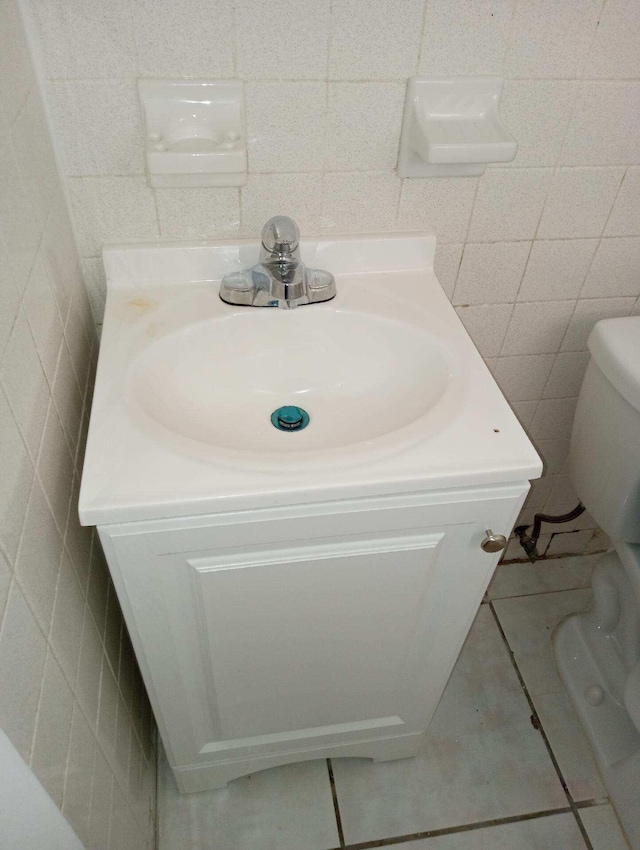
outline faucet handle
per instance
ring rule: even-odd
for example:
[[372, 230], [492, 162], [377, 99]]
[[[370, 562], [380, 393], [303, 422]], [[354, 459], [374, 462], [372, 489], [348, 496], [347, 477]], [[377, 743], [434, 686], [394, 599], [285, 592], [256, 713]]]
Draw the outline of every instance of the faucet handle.
[[266, 252], [271, 255], [292, 255], [297, 253], [299, 248], [299, 231], [295, 222], [290, 218], [286, 216], [275, 216], [268, 220], [264, 226], [262, 232], [262, 245]]
[[336, 283], [333, 274], [327, 271], [316, 269], [307, 269], [307, 287], [309, 303], [313, 303], [330, 300], [336, 296]]
[[220, 298], [227, 303], [231, 304], [251, 306], [255, 295], [255, 284], [253, 280], [252, 270], [231, 272], [224, 276], [221, 282], [219, 293]]

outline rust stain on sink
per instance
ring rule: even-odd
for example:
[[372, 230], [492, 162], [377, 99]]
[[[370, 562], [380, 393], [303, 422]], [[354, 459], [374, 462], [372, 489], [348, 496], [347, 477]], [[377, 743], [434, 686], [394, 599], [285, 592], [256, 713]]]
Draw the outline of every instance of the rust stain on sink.
[[134, 322], [147, 314], [157, 306], [158, 302], [154, 300], [143, 297], [136, 297], [122, 302], [117, 306], [117, 318], [121, 321], [128, 323]]
[[134, 307], [137, 311], [138, 315], [141, 315], [147, 312], [155, 306], [157, 302], [149, 299], [143, 298], [135, 298], [128, 302], [129, 306]]

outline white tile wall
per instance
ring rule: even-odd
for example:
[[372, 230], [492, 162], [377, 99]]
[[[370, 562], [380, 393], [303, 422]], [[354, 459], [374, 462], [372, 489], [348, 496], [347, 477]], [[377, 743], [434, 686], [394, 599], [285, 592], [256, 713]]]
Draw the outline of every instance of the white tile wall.
[[405, 0], [400, 4], [390, 4], [384, 0], [332, 0], [331, 9], [329, 63], [329, 78], [350, 80], [363, 79], [402, 79], [414, 72], [418, 57], [424, 14], [425, 0]]
[[436, 253], [434, 263], [435, 272], [441, 285], [449, 298], [452, 297], [459, 269], [462, 256], [463, 248], [463, 244], [443, 244], [441, 243], [436, 245]]
[[16, 3], [6, 2], [2, 8], [3, 49], [0, 53], [0, 128], [9, 128], [22, 108], [27, 95], [31, 89], [34, 81], [34, 75], [27, 44], [24, 35], [19, 9]]
[[603, 238], [599, 245], [581, 293], [583, 298], [592, 298], [604, 296], [640, 296], [640, 237]]
[[[433, 229], [438, 237], [436, 265], [441, 280], [482, 354], [489, 359], [518, 415], [537, 440], [563, 441], [569, 432], [590, 328], [599, 318], [640, 312], [640, 124], [639, 6], [635, 0], [405, 0], [397, 5], [378, 0], [275, 0], [268, 8], [259, 0], [147, 0], [104, 4], [93, 0], [21, 0], [43, 69], [92, 307], [99, 322], [104, 301], [104, 280], [97, 257], [105, 240], [195, 238], [238, 233], [256, 237], [263, 221], [278, 211], [295, 217], [304, 232]], [[236, 76], [245, 81], [249, 143], [249, 180], [240, 190], [151, 190], [143, 177], [140, 118], [135, 103], [135, 77], [162, 76]], [[438, 75], [499, 74], [506, 78], [501, 114], [520, 145], [513, 163], [489, 168], [482, 178], [399, 180], [394, 171], [407, 76], [418, 73]], [[40, 235], [28, 212], [29, 190], [15, 186], [16, 159], [0, 138], [0, 184], [13, 186], [16, 204], [8, 208], [0, 197], [0, 223], [10, 235], [5, 246], [18, 293], [23, 293], [31, 270], [29, 258]], [[35, 311], [34, 296], [25, 304], [46, 379], [51, 369], [47, 353], [61, 329], [47, 326]], [[25, 60], [19, 45], [13, 45], [5, 78], [19, 102], [29, 93], [18, 72]], [[24, 503], [29, 478], [11, 459], [18, 504]], [[59, 306], [69, 297], [50, 268], [51, 288]], [[0, 318], [0, 348], [10, 330]], [[2, 297], [11, 305], [18, 295], [11, 288]]]
[[640, 196], [640, 168], [629, 167], [627, 171], [605, 229], [604, 236], [623, 236], [640, 235], [640, 204], [637, 200]]
[[479, 351], [485, 359], [495, 358], [499, 355], [510, 320], [513, 308], [511, 304], [497, 304], [459, 307], [455, 308], [458, 314]]
[[637, 48], [640, 37], [640, 7], [635, 0], [607, 0], [602, 13], [589, 58], [589, 75], [595, 78], [640, 78], [640, 53]]
[[232, 35], [234, 28], [232, 0], [191, 0], [187, 14], [183, 8], [171, 0], [136, 0], [135, 4], [130, 4], [139, 70], [143, 76], [190, 76], [210, 78], [232, 76], [234, 68], [234, 45]]
[[169, 239], [205, 239], [228, 232], [237, 232], [240, 219], [240, 208], [238, 192], [232, 188], [222, 189], [200, 188], [191, 189], [172, 188], [156, 190], [155, 194], [160, 234]]
[[26, 189], [21, 179], [14, 148], [6, 131], [0, 137], [0, 214], [0, 228], [3, 235], [3, 247], [14, 284], [21, 294], [24, 290], [30, 273], [33, 257], [40, 241], [41, 233], [37, 224], [36, 213], [32, 212], [31, 205]]
[[[140, 173], [144, 173], [144, 161], [143, 138], [140, 125], [140, 111], [137, 90], [133, 83], [126, 81], [111, 81], [107, 82], [79, 80], [75, 81], [56, 81], [50, 84], [48, 94], [54, 121], [62, 139], [61, 149], [65, 156], [64, 166], [66, 173], [72, 175], [95, 176]], [[116, 123], [120, 131], [116, 135], [109, 130]]]
[[571, 2], [558, 2], [554, 0], [529, 0], [517, 4], [506, 63], [507, 72], [510, 76], [522, 78], [573, 78], [581, 75], [596, 26], [601, 6], [600, 0], [575, 0]]
[[40, 440], [46, 417], [48, 404], [47, 391], [48, 387], [42, 365], [38, 357], [32, 334], [23, 308], [18, 314], [0, 366], [0, 381], [31, 458], [35, 464], [37, 457]]
[[142, 176], [120, 177], [86, 177], [70, 178], [68, 185], [69, 197], [79, 249], [85, 256], [98, 256], [104, 242], [125, 240], [134, 231], [140, 239], [152, 239], [160, 234], [154, 194]]
[[[525, 429], [529, 430], [532, 421], [537, 409], [538, 403], [537, 401], [524, 401], [520, 402], [510, 402], [512, 409], [522, 425]], [[546, 477], [537, 481], [532, 482], [532, 487], [542, 481], [546, 481]], [[528, 500], [528, 504], [530, 507], [530, 500]]]
[[537, 303], [519, 303], [515, 305], [511, 319], [501, 351], [504, 356], [513, 355], [553, 353], [558, 351], [574, 309], [575, 301], [546, 301]]
[[579, 237], [597, 237], [601, 235], [617, 194], [624, 172], [623, 168], [561, 168], [555, 173], [538, 231], [538, 237], [564, 239]]
[[310, 80], [325, 78], [329, 52], [330, 0], [275, 0], [267, 4], [262, 0], [248, 0], [243, 3], [235, 4], [235, 15], [237, 62], [237, 74], [241, 79]]
[[640, 106], [640, 82], [599, 82], [583, 81], [577, 107], [568, 131], [560, 160], [562, 165], [605, 165], [640, 164], [640, 142], [638, 138], [636, 117]]
[[550, 354], [534, 355], [507, 356], [499, 358], [493, 371], [497, 382], [505, 395], [514, 401], [525, 401], [539, 398], [547, 382], [554, 360], [554, 355]]
[[[260, 172], [301, 172], [322, 170], [324, 160], [327, 111], [327, 84], [323, 82], [253, 82], [246, 85], [246, 111], [249, 163], [250, 170]], [[283, 109], [276, 108], [278, 103], [287, 104]]]
[[333, 82], [328, 85], [327, 134], [324, 169], [330, 171], [377, 170], [393, 170], [397, 160], [405, 94], [405, 87], [402, 82], [360, 83]]
[[479, 74], [498, 74], [502, 72], [505, 54], [508, 44], [515, 4], [514, 0], [431, 0], [427, 5], [419, 69], [419, 73], [426, 75], [463, 76]]
[[247, 183], [240, 192], [242, 211], [241, 219], [244, 227], [250, 234], [255, 234], [273, 214], [274, 209], [294, 218], [300, 227], [308, 232], [319, 231], [322, 211], [323, 177], [321, 172], [297, 174], [250, 174]]
[[517, 297], [518, 301], [538, 302], [545, 300], [567, 299], [578, 298], [598, 244], [598, 239], [587, 239], [571, 240], [567, 239], [550, 241], [538, 240], [534, 242], [523, 279]]
[[478, 179], [473, 177], [445, 178], [435, 180], [403, 180], [397, 223], [401, 229], [413, 230], [422, 228], [434, 231], [439, 245], [449, 242], [462, 242], [466, 238], [474, 202], [478, 189]]
[[[0, 496], [0, 724], [89, 850], [146, 850], [152, 846], [155, 769], [152, 716], [146, 700], [131, 697], [131, 684], [124, 678], [119, 660], [129, 649], [118, 605], [107, 606], [112, 590], [93, 530], [80, 528], [77, 518], [77, 496], [97, 348], [93, 320], [55, 163], [46, 122], [15, 0], [0, 3], [0, 26], [4, 45], [0, 55]], [[65, 125], [65, 168], [95, 174], [99, 185], [103, 170], [131, 172], [140, 153], [125, 135], [113, 136], [111, 126], [118, 121], [130, 83], [77, 80], [54, 83]], [[59, 50], [47, 57], [47, 67], [65, 75], [128, 74], [122, 39], [123, 4], [71, 3], [66, 3], [63, 18], [45, 5], [36, 11], [56, 35]], [[114, 747], [117, 709], [125, 745], [126, 764], [117, 761]], [[83, 58], [72, 48], [82, 42], [93, 50]], [[131, 665], [128, 679], [139, 682], [139, 674]], [[137, 775], [130, 775], [129, 762], [137, 764]]]
[[533, 439], [569, 439], [576, 405], [576, 398], [564, 398], [562, 399], [544, 399], [540, 401], [530, 427]]
[[553, 171], [549, 169], [535, 168], [537, 169], [488, 169], [480, 180], [467, 239], [474, 242], [489, 241], [509, 241], [533, 239], [548, 191]]
[[393, 229], [396, 221], [401, 185], [401, 180], [391, 173], [369, 172], [347, 173], [346, 174], [325, 172], [323, 180], [323, 192], [321, 226], [327, 229], [341, 229], [347, 232]]
[[516, 299], [531, 247], [531, 242], [496, 242], [488, 244], [480, 244], [466, 243], [453, 297], [453, 303], [457, 305], [470, 304], [513, 303]]
[[510, 80], [505, 82], [500, 108], [501, 116], [512, 134], [518, 140], [518, 153], [516, 159], [505, 165], [509, 167], [538, 166], [553, 166], [557, 162], [580, 84], [576, 81], [560, 80]]
[[578, 395], [587, 366], [589, 358], [588, 352], [562, 352], [557, 355], [543, 393], [543, 398], [561, 398], [574, 397]]
[[106, 4], [99, 0], [71, 0], [65, 3], [37, 3], [29, 7], [38, 29], [47, 33], [48, 49], [42, 56], [45, 72], [50, 79], [125, 78], [136, 72], [136, 57], [133, 38], [133, 29], [127, 0], [119, 0]]

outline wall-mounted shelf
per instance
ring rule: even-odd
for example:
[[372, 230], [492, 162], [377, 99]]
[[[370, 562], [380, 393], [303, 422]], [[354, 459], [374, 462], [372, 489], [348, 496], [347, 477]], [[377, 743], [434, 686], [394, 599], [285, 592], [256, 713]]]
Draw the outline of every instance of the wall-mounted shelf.
[[481, 175], [489, 162], [505, 162], [513, 160], [517, 151], [517, 143], [501, 123], [498, 108], [504, 82], [502, 78], [487, 77], [437, 79], [411, 77], [408, 84], [397, 172], [400, 177], [427, 177]]
[[206, 81], [162, 80], [141, 79], [137, 83], [146, 126], [146, 152], [148, 180], [153, 187], [203, 186], [238, 186], [246, 183], [247, 169], [247, 154], [242, 83], [238, 80]]

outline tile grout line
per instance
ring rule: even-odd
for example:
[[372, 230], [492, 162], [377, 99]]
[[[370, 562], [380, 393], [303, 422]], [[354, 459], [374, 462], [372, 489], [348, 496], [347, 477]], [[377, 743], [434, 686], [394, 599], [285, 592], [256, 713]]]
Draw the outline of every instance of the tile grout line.
[[[309, 174], [332, 174], [336, 175], [367, 174], [396, 175], [396, 165], [383, 167], [357, 167], [341, 168], [337, 167], [323, 168], [287, 168], [279, 171], [260, 168], [248, 170], [251, 175], [269, 175], [273, 176]], [[73, 172], [65, 173], [65, 177], [72, 180], [101, 181], [113, 179], [120, 180], [146, 177], [146, 170], [137, 171], [115, 171], [104, 173], [93, 173]], [[497, 242], [564, 241], [587, 240], [600, 240], [600, 236], [573, 236], [563, 236], [525, 237], [508, 239], [482, 238], [464, 239], [465, 244], [492, 244]], [[639, 167], [635, 164], [615, 163], [611, 165], [566, 165], [560, 167], [566, 170], [594, 171], [626, 169]], [[530, 165], [505, 169], [494, 168], [493, 173], [512, 173], [520, 171], [554, 171], [556, 167], [547, 165]], [[635, 234], [627, 234], [620, 236], [605, 236], [601, 238], [634, 238]], [[116, 239], [117, 243], [141, 241], [134, 239]], [[462, 244], [460, 240], [444, 241], [440, 244]], [[214, 190], [234, 187], [206, 187]], [[463, 179], [481, 179], [481, 176], [471, 177]], [[397, 81], [382, 81], [381, 84], [392, 83]], [[172, 241], [180, 241], [176, 236]], [[330, 81], [335, 84], [342, 81]], [[99, 255], [81, 255], [97, 257]], [[397, 178], [403, 180], [414, 178]], [[350, 86], [356, 83], [345, 83]]]
[[[71, 692], [74, 700], [74, 705], [77, 705], [94, 737], [95, 742], [102, 748], [102, 744], [98, 741], [97, 726], [97, 720], [95, 732], [91, 723], [87, 717], [84, 709], [81, 705], [75, 688], [71, 686], [68, 676], [56, 653], [48, 637], [44, 632], [39, 622], [31, 608], [31, 604], [26, 596], [19, 583], [14, 577], [13, 582], [18, 589], [22, 594], [27, 605], [31, 609], [31, 614], [44, 639], [46, 648], [45, 655], [45, 665], [50, 652], [59, 667], [67, 686]], [[31, 744], [30, 759], [31, 757], [38, 723], [42, 693], [42, 689], [40, 693], [36, 718]], [[84, 615], [83, 618], [83, 628], [85, 616], [90, 613], [88, 610], [88, 604], [85, 599]], [[78, 668], [80, 664], [80, 653], [78, 659]], [[44, 665], [43, 668], [43, 674], [42, 683], [44, 680]], [[67, 745], [67, 757], [68, 753], [69, 742]]]
[[534, 704], [509, 643], [494, 606], [493, 601], [489, 601], [489, 606], [496, 624], [509, 655], [512, 664], [532, 713], [532, 721], [535, 721], [535, 727], [541, 736], [559, 780], [565, 793], [570, 808], [586, 846], [587, 850], [595, 850], [578, 813], [578, 808], [570, 792], [548, 738], [541, 722]]
[[[583, 91], [584, 75], [584, 70], [593, 42], [597, 28], [597, 23], [590, 41], [589, 47], [585, 53], [584, 63], [580, 70], [580, 75], [577, 79], [577, 90], [571, 106], [570, 113], [563, 132], [548, 191], [544, 201], [542, 211], [538, 221], [533, 239], [534, 243], [538, 236], [540, 227], [553, 185], [557, 176], [563, 168], [562, 161], [567, 139], [573, 122], [578, 112]], [[555, 365], [558, 355], [561, 351], [576, 310], [580, 294], [583, 288], [592, 263], [600, 243], [600, 234], [595, 250], [579, 291], [574, 302], [572, 313], [568, 320], [562, 339], [559, 344], [550, 372], [542, 392], [542, 396], [539, 400], [534, 413], [534, 418], [537, 413], [552, 371]], [[598, 14], [598, 19], [602, 12], [604, 0], [602, 0]], [[533, 242], [529, 256], [530, 258], [533, 247]]]
[[509, 816], [455, 826], [436, 829], [415, 833], [358, 843], [346, 845], [345, 850], [374, 850], [374, 848], [384, 848], [394, 845], [400, 845], [413, 841], [458, 834], [526, 821], [535, 820], [565, 814], [569, 814], [573, 811], [569, 805], [558, 809], [544, 810], [518, 815]]
[[602, 20], [607, 2], [607, 0], [600, 0], [600, 3], [596, 22], [590, 37], [588, 46], [585, 51], [580, 70], [580, 78], [581, 82], [589, 78], [586, 78], [585, 74], [597, 35], [598, 29]]
[[337, 794], [331, 761], [331, 759], [327, 757], [326, 761], [330, 783], [335, 817], [339, 840], [340, 844], [339, 843], [340, 848], [346, 848], [345, 841]]
[[[469, 243], [468, 239], [471, 227], [472, 220], [480, 185], [480, 177], [475, 177], [475, 184], [472, 202], [470, 206], [469, 218], [466, 225], [465, 234], [461, 242], [462, 248], [456, 276], [453, 286], [450, 299], [452, 306], [461, 306], [456, 304], [456, 300], [455, 295], [464, 258], [467, 246]], [[513, 311], [513, 304], [510, 315], [509, 320], [510, 322]]]
[[[263, 84], [282, 83], [331, 82], [365, 84], [373, 82], [377, 83], [394, 82], [406, 83], [408, 75], [390, 75], [366, 77], [332, 77], [328, 71], [326, 76], [296, 77], [270, 76], [264, 77], [256, 76], [252, 73], [241, 78], [247, 82]], [[640, 77], [591, 77], [582, 75], [538, 76], [513, 76], [505, 74], [498, 74], [504, 77], [505, 81], [535, 83], [542, 81], [556, 83], [569, 82], [578, 83], [585, 82], [603, 85], [632, 85], [640, 82]], [[62, 83], [86, 85], [105, 84], [135, 83], [138, 77], [145, 76], [146, 72], [136, 69], [137, 72], [119, 76], [112, 75], [100, 76], [61, 76], [54, 73], [48, 73], [42, 78], [45, 83]], [[230, 80], [240, 75], [237, 72], [230, 74], [220, 72], [217, 78], [223, 80]]]
[[334, 19], [333, 0], [329, 0], [327, 33], [327, 51], [326, 74], [323, 80], [328, 85], [331, 81], [331, 64], [333, 43], [334, 27]]
[[431, 4], [431, 0], [425, 0], [422, 12], [422, 19], [419, 37], [418, 51], [415, 69], [415, 74], [420, 76], [420, 70], [421, 66], [427, 28], [427, 21], [428, 21]]
[[[599, 236], [597, 237], [598, 241], [585, 275], [584, 279], [576, 300], [576, 308], [584, 290], [592, 268], [602, 245], [603, 239], [619, 238], [621, 237], [606, 237], [605, 232], [615, 206], [627, 173], [629, 166], [619, 166], [624, 168], [615, 195]], [[623, 296], [609, 295], [604, 297], [625, 297]], [[563, 344], [568, 330], [568, 326], [563, 339]]]
[[505, 40], [505, 48], [502, 60], [502, 75], [506, 82], [507, 79], [507, 72], [509, 56], [514, 43], [514, 37], [516, 29], [516, 20], [520, 5], [520, 0], [516, 0], [513, 3], [507, 36]]
[[[486, 601], [490, 603], [497, 601], [502, 601], [508, 599], [513, 599], [528, 598], [532, 596], [547, 596], [553, 594], [577, 590], [586, 590], [590, 588], [590, 585], [582, 585], [574, 587], [567, 588], [560, 590], [537, 590], [525, 593], [519, 593], [507, 596], [492, 597]], [[515, 564], [520, 564], [529, 565], [528, 561], [506, 561], [500, 563], [500, 566], [512, 566]], [[547, 560], [559, 560], [568, 557], [589, 557], [587, 556], [571, 556], [561, 555], [554, 558], [551, 557]]]
[[599, 798], [591, 798], [583, 801], [575, 802], [576, 809], [580, 810], [590, 808], [594, 808], [599, 807], [605, 805], [611, 805], [609, 798], [603, 797]]

